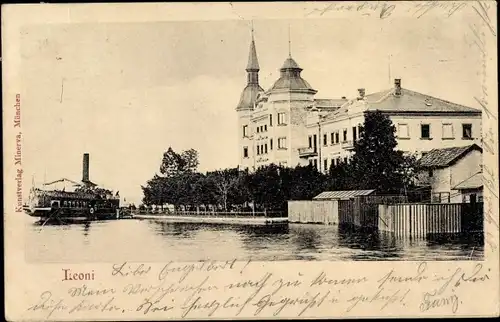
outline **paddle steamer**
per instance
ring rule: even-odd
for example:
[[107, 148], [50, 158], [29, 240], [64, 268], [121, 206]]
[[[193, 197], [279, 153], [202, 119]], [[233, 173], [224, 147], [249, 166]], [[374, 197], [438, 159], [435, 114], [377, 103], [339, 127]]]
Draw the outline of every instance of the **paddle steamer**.
[[[45, 221], [57, 221], [61, 222], [79, 220], [91, 220], [114, 219], [119, 218], [120, 200], [118, 192], [115, 194], [110, 190], [100, 188], [94, 183], [89, 180], [89, 154], [85, 153], [83, 157], [83, 177], [81, 182], [76, 182], [65, 178], [44, 184], [42, 188], [31, 187], [28, 202], [24, 207], [25, 212], [32, 217], [37, 217]], [[71, 191], [66, 191], [66, 186], [62, 189], [47, 189], [59, 183], [71, 183]]]

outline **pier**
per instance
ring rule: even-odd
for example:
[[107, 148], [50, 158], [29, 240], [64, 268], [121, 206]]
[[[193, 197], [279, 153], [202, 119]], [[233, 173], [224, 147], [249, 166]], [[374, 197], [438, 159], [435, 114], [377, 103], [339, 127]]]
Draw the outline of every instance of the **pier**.
[[196, 223], [219, 224], [261, 225], [275, 225], [288, 224], [289, 221], [287, 216], [280, 212], [195, 212], [174, 212], [161, 214], [143, 213], [138, 212], [132, 214], [132, 218], [137, 219], [151, 219], [169, 221], [179, 223]]

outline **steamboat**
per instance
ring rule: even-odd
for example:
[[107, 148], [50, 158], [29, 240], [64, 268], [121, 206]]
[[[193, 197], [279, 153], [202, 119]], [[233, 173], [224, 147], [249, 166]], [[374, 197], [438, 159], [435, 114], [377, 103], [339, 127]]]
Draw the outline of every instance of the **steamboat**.
[[[55, 221], [63, 223], [67, 221], [117, 219], [120, 217], [120, 198], [118, 192], [115, 194], [110, 190], [99, 187], [89, 179], [89, 153], [83, 154], [83, 174], [81, 183], [64, 178], [48, 183], [43, 184], [43, 188], [32, 187], [29, 195], [28, 202], [24, 207], [24, 211], [30, 216], [39, 218], [44, 221]], [[60, 183], [70, 183], [71, 187], [67, 192], [65, 184], [63, 189], [49, 189]]]

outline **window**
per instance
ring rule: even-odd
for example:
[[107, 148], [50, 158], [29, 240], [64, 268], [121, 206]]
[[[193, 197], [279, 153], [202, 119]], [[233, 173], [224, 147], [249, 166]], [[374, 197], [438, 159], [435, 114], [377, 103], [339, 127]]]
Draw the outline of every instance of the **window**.
[[312, 166], [313, 164], [313, 160], [311, 159], [309, 159], [309, 165]]
[[358, 137], [361, 138], [362, 136], [362, 125], [358, 125]]
[[465, 139], [472, 139], [472, 124], [462, 124], [462, 129], [463, 133], [462, 138]]
[[273, 127], [271, 126], [273, 126], [272, 118], [272, 114], [270, 114], [269, 117], [269, 126]]
[[244, 158], [248, 158], [248, 147], [244, 147], [243, 150], [243, 156]]
[[433, 170], [429, 170], [429, 174], [428, 172], [430, 178], [433, 177]]
[[442, 139], [453, 139], [454, 137], [453, 132], [453, 128], [452, 124], [448, 123], [444, 123], [446, 124], [442, 124]]
[[260, 146], [257, 146], [257, 155], [260, 155]]
[[335, 159], [332, 158], [331, 160], [331, 164], [330, 167], [334, 167], [335, 165]]
[[328, 170], [328, 159], [324, 159], [324, 169], [325, 171]]
[[335, 143], [338, 144], [340, 140], [339, 139], [339, 132], [336, 132], [335, 135]]
[[324, 134], [323, 137], [323, 145], [326, 146], [327, 146], [327, 134]]
[[248, 135], [248, 127], [249, 126], [245, 125], [243, 127], [243, 137], [247, 137]]
[[312, 136], [309, 136], [308, 138], [309, 148], [312, 148]]
[[336, 164], [339, 165], [340, 165], [341, 161], [341, 159], [342, 158], [338, 157], [337, 157], [336, 161], [337, 159]]
[[256, 129], [258, 134], [260, 131], [260, 127], [256, 127], [258, 128]]
[[331, 133], [331, 139], [330, 137], [331, 143], [332, 146], [334, 143], [334, 132]]
[[344, 163], [347, 164], [348, 158], [346, 157], [344, 157]]
[[354, 143], [357, 139], [357, 127], [352, 127], [353, 135], [353, 141]]
[[398, 124], [397, 133], [399, 139], [403, 139], [411, 137], [409, 135], [409, 129], [408, 124]]
[[268, 124], [264, 125], [264, 131], [267, 131], [267, 125]]
[[421, 139], [430, 139], [430, 125], [428, 124], [421, 124]]
[[318, 169], [318, 162], [317, 161], [319, 160], [315, 159], [313, 161], [314, 168]]
[[267, 154], [268, 152], [268, 147], [267, 142], [264, 146], [264, 153]]
[[343, 142], [346, 142], [347, 140], [347, 129], [344, 129], [343, 132]]
[[278, 149], [286, 149], [286, 138], [284, 137], [280, 138], [278, 138]]
[[286, 124], [286, 114], [282, 112], [283, 113], [278, 113], [278, 125], [281, 125]]
[[270, 150], [274, 149], [273, 148], [273, 139], [270, 139]]

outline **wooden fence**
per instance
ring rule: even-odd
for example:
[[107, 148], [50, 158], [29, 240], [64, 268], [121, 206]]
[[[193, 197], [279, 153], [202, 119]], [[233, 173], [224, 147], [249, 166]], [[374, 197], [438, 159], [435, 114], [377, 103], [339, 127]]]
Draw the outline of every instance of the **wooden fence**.
[[429, 234], [454, 233], [481, 232], [483, 229], [483, 203], [470, 204], [462, 203], [429, 203], [427, 204], [410, 204], [378, 205], [378, 229], [382, 231], [393, 233], [397, 236], [402, 237], [420, 237], [424, 238]]
[[339, 220], [338, 201], [334, 200], [303, 200], [299, 201], [288, 201], [288, 214], [289, 222], [300, 223], [320, 223], [329, 225], [332, 224], [338, 224]]
[[349, 224], [365, 228], [378, 228], [378, 206], [381, 204], [388, 204], [399, 203], [407, 201], [406, 196], [358, 196], [360, 197], [355, 197], [348, 200], [339, 200], [339, 224]]

